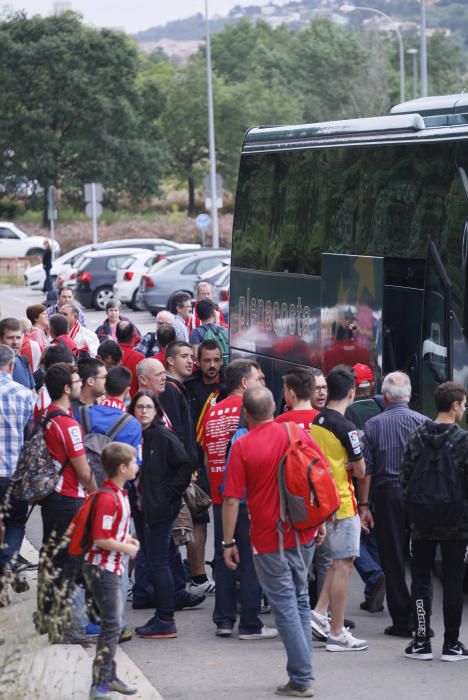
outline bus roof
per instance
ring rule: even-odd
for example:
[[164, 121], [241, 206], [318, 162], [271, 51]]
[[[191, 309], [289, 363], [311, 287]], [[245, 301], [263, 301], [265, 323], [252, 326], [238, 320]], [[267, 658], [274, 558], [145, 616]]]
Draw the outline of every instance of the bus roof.
[[393, 115], [412, 114], [416, 113], [422, 115], [423, 117], [435, 115], [468, 114], [468, 94], [460, 93], [459, 94], [439, 96], [424, 97], [404, 102], [393, 107], [389, 112]]
[[[435, 135], [431, 130], [435, 127], [438, 139], [443, 135], [438, 131], [438, 127], [468, 127], [468, 94], [460, 94], [420, 98], [397, 105], [392, 108], [390, 115], [384, 116], [296, 125], [274, 126], [261, 126], [250, 129], [245, 136], [243, 147], [243, 153], [302, 147], [306, 147], [312, 143], [331, 141], [335, 142], [366, 141], [374, 138], [379, 141], [392, 135], [398, 138], [404, 137], [417, 138], [423, 136]], [[446, 134], [455, 135], [448, 130]]]

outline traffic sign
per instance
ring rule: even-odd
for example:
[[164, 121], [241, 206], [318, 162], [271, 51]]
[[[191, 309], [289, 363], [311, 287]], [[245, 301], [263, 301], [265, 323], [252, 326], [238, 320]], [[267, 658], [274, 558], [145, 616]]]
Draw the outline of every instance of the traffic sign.
[[101, 183], [92, 183], [84, 185], [84, 194], [85, 202], [93, 202], [93, 187], [94, 189], [94, 198], [96, 202], [101, 202], [103, 198], [103, 188]]
[[[102, 205], [98, 202], [96, 202], [94, 206], [94, 214], [96, 218], [98, 218], [102, 215], [103, 211], [103, 209]], [[85, 211], [86, 215], [90, 218], [93, 218], [93, 204], [94, 203], [90, 202], [86, 204]]]
[[[216, 174], [216, 186], [217, 190], [221, 190], [223, 187], [223, 178], [220, 174]], [[212, 176], [208, 175], [203, 179], [203, 184], [204, 186], [207, 190], [211, 190], [211, 177]]]
[[208, 214], [204, 213], [197, 215], [195, 222], [196, 221], [197, 226], [201, 231], [205, 230], [209, 228], [211, 224], [211, 218]]
[[48, 210], [48, 220], [50, 221], [57, 220], [57, 208], [55, 207], [51, 208], [49, 205]]

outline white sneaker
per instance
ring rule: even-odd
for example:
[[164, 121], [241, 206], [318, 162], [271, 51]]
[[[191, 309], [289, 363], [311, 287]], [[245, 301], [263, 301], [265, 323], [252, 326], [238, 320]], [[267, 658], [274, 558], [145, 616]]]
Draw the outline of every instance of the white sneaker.
[[239, 640], [250, 640], [271, 639], [278, 637], [278, 630], [275, 628], [269, 628], [264, 625], [259, 633], [247, 634], [239, 634]]
[[195, 595], [199, 595], [203, 594], [208, 595], [215, 593], [215, 583], [213, 579], [209, 579], [205, 582], [200, 584], [190, 581], [188, 588], [190, 594]]
[[330, 630], [330, 623], [328, 619], [327, 615], [323, 615], [311, 609], [311, 624], [313, 636], [320, 641], [326, 641], [328, 637]]
[[331, 652], [354, 651], [359, 651], [367, 649], [368, 645], [367, 641], [355, 638], [347, 629], [343, 628], [341, 634], [337, 636], [333, 636], [329, 633], [326, 643], [326, 650]]

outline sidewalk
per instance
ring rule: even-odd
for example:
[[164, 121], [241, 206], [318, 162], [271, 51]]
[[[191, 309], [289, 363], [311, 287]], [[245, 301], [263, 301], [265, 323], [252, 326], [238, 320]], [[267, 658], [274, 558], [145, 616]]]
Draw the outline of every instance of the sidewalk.
[[[90, 688], [92, 660], [95, 652], [94, 644], [86, 649], [78, 645], [49, 645], [46, 636], [41, 637], [36, 634], [32, 621], [32, 614], [35, 609], [37, 571], [26, 572], [31, 589], [27, 593], [15, 594], [10, 590], [11, 605], [0, 610], [0, 636], [6, 641], [0, 648], [0, 700], [24, 700], [28, 699], [41, 700], [87, 700]], [[126, 653], [118, 646], [116, 660], [119, 677], [138, 688], [138, 693], [132, 697], [136, 700], [163, 700], [161, 696]], [[38, 562], [38, 552], [25, 537], [21, 552], [23, 556], [33, 563]]]

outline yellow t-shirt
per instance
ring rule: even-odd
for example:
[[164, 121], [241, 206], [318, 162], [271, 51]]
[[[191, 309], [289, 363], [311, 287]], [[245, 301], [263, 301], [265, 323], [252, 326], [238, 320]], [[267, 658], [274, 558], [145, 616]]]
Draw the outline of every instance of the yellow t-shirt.
[[336, 514], [336, 519], [343, 519], [357, 514], [357, 505], [352, 477], [352, 472], [345, 469], [345, 464], [350, 461], [356, 461], [362, 458], [362, 454], [358, 432], [354, 424], [348, 420], [340, 413], [334, 409], [324, 408], [315, 419], [310, 431], [312, 437], [328, 459], [334, 477], [340, 494], [341, 504]]

